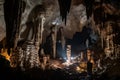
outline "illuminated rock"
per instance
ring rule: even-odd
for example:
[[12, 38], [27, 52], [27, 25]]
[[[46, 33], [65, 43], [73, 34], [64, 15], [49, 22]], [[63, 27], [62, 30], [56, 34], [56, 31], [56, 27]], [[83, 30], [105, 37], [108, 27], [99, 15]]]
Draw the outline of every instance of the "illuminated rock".
[[[39, 48], [38, 50], [35, 45], [34, 46], [33, 42], [29, 41], [27, 42], [24, 43], [26, 44], [22, 44], [24, 45], [20, 48], [17, 48], [17, 49], [16, 53], [12, 53], [11, 58], [11, 64], [12, 66], [11, 67], [15, 66], [13, 67], [22, 67], [20, 68], [24, 70], [36, 67], [40, 67], [40, 64], [38, 52]], [[18, 62], [13, 62], [16, 61]], [[16, 66], [13, 65], [18, 65]]]
[[67, 49], [66, 53], [67, 57], [67, 62], [70, 63], [71, 61], [71, 45], [67, 45]]

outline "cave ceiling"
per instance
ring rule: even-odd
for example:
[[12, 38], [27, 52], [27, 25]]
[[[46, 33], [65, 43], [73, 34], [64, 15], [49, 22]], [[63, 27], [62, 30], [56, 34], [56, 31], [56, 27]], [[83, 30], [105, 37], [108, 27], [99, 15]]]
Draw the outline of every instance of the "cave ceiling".
[[[64, 35], [68, 38], [72, 38], [75, 33], [76, 32], [77, 32], [81, 31], [83, 26], [86, 25], [87, 18], [86, 13], [86, 7], [82, 4], [80, 4], [84, 1], [82, 0], [72, 0], [72, 4], [70, 10], [70, 11], [67, 17], [67, 22], [66, 26], [63, 21], [62, 23], [61, 20], [59, 26], [63, 26], [64, 28]], [[26, 5], [25, 9], [22, 15], [22, 17], [21, 26], [23, 27], [27, 26], [25, 24], [27, 20], [27, 18], [31, 11], [36, 5], [43, 4], [45, 6], [46, 10], [46, 21], [44, 25], [46, 33], [49, 33], [49, 29], [53, 22], [57, 19], [59, 19], [60, 15], [58, 1], [56, 0], [42, 0], [44, 1], [40, 0], [24, 0], [26, 4]], [[120, 3], [116, 3], [120, 1], [118, 0], [109, 0], [111, 4], [112, 7], [106, 6], [105, 8], [108, 14], [112, 14], [119, 15], [120, 11], [120, 7], [119, 5]], [[5, 23], [4, 19], [3, 6], [4, 0], [0, 0], [0, 28], [1, 32], [0, 30], [1, 33], [0, 34], [5, 34]], [[2, 35], [3, 37], [6, 35]], [[99, 0], [95, 0], [98, 1], [99, 3]], [[114, 12], [118, 11], [117, 12], [117, 13]], [[69, 34], [70, 33], [72, 34]]]
[[[52, 24], [52, 22], [53, 22], [60, 17], [59, 7], [58, 2], [57, 0], [44, 0], [43, 2], [40, 0], [24, 0], [26, 4], [25, 10], [23, 14], [22, 15], [21, 26], [24, 27], [25, 27], [25, 24], [27, 21], [28, 16], [33, 8], [37, 5], [41, 4], [45, 4], [44, 5], [46, 9], [46, 21], [44, 25], [45, 25], [45, 29], [49, 34], [49, 28]], [[80, 27], [82, 27], [81, 24], [82, 26], [85, 22], [86, 20], [86, 16], [85, 5], [84, 7], [81, 3], [81, 1], [73, 0], [69, 15], [68, 14], [67, 21], [66, 27], [64, 23], [64, 22], [59, 21], [61, 22], [60, 25], [61, 27], [62, 25], [65, 29], [65, 36], [69, 38], [73, 38], [72, 37], [75, 32], [80, 30]], [[5, 23], [4, 19], [3, 6], [4, 0], [0, 0], [0, 27], [4, 27], [2, 29], [6, 30], [5, 29]], [[68, 33], [70, 32], [71, 34]], [[74, 25], [74, 29], [73, 27]]]
[[[59, 26], [63, 26], [64, 28], [64, 35], [69, 38], [73, 38], [72, 37], [75, 32], [81, 31], [82, 26], [85, 25], [86, 20], [87, 22], [86, 13], [85, 7], [82, 3], [81, 5], [81, 1], [73, 0], [72, 5], [70, 9], [70, 11], [67, 17], [67, 21], [66, 26], [60, 19], [59, 22]], [[58, 2], [57, 0], [45, 0], [40, 4], [43, 4], [45, 6], [46, 10], [46, 21], [44, 25], [46, 31], [49, 33], [49, 29], [53, 22], [60, 18], [60, 14]], [[31, 10], [32, 10], [33, 6], [31, 8], [28, 4], [27, 6], [28, 6], [30, 7], [26, 7], [25, 11], [22, 16], [23, 18], [21, 24], [22, 26], [26, 26], [24, 24], [26, 23], [28, 15], [29, 15]], [[72, 34], [69, 34], [70, 33]]]

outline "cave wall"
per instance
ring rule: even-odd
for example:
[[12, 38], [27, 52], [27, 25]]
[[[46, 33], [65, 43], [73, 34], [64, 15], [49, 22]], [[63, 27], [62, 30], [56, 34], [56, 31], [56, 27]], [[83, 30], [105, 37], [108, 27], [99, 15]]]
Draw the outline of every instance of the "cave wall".
[[5, 36], [5, 30], [6, 32], [5, 27], [4, 14], [3, 9], [3, 5], [4, 1], [2, 0], [0, 0], [0, 42]]

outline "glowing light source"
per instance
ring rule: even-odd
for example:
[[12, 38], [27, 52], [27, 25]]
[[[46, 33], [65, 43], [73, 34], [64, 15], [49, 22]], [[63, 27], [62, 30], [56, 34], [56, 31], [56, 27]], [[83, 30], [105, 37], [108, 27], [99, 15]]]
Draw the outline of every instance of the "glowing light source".
[[6, 60], [10, 61], [10, 57], [7, 52], [7, 49], [3, 50], [2, 48], [1, 50], [1, 55], [5, 57]]
[[62, 22], [63, 21], [59, 18], [57, 18], [51, 23], [54, 25], [60, 25]]

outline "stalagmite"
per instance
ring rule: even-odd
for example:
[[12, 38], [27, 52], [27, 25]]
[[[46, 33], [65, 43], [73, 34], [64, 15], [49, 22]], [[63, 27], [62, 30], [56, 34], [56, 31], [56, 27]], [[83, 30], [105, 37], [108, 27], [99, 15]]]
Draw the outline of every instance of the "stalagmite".
[[71, 45], [67, 45], [67, 53], [66, 51], [67, 58], [67, 62], [70, 63], [71, 61]]
[[80, 55], [80, 60], [83, 61], [84, 61], [85, 57], [84, 59], [84, 52], [81, 52]]
[[65, 48], [65, 40], [63, 32], [63, 28], [61, 26], [61, 41], [63, 51]]
[[86, 47], [89, 48], [89, 40], [87, 38], [86, 43]]
[[57, 34], [55, 29], [55, 33], [52, 35], [53, 45], [53, 58], [56, 58], [56, 34]]
[[44, 15], [39, 16], [41, 17], [41, 27], [40, 31], [41, 29], [40, 34], [40, 45], [42, 43], [43, 35], [44, 27], [45, 19]]

